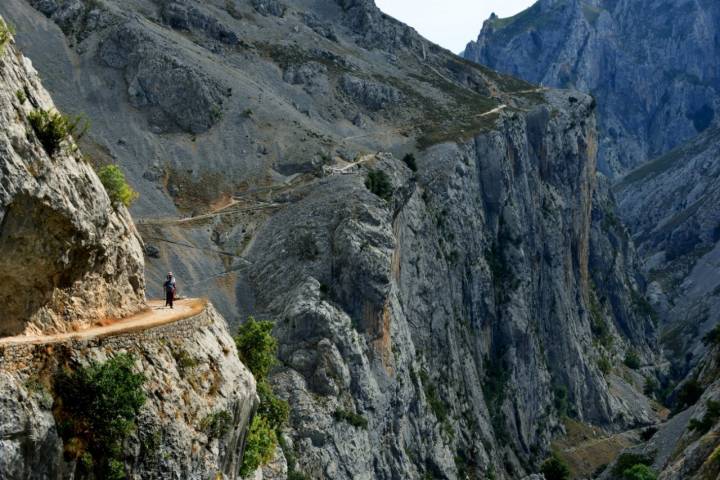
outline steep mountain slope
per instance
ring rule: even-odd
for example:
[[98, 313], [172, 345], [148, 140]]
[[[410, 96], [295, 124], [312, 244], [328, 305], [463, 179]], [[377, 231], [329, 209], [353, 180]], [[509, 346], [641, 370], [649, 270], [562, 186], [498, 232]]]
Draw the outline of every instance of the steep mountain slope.
[[715, 120], [720, 86], [720, 4], [711, 0], [540, 0], [527, 10], [513, 17], [504, 19], [493, 17], [486, 21], [476, 42], [471, 42], [463, 54], [466, 58], [538, 84], [561, 87], [571, 87], [592, 94], [598, 102], [600, 134], [599, 159], [600, 170], [612, 176], [624, 173], [651, 158], [661, 155], [704, 130]]
[[[39, 341], [23, 341], [23, 335], [8, 341], [7, 334], [69, 332], [97, 323], [109, 322], [145, 306], [142, 251], [136, 230], [125, 208], [111, 203], [100, 180], [68, 136], [52, 154], [43, 145], [41, 133], [32, 127], [31, 114], [42, 109], [54, 112], [54, 106], [29, 61], [10, 43], [0, 48], [0, 241], [2, 274], [0, 284], [0, 477], [7, 480], [92, 478], [93, 461], [100, 460], [87, 452], [95, 448], [112, 449], [111, 445], [88, 445], [82, 441], [92, 437], [98, 443], [118, 432], [94, 432], [90, 423], [75, 426], [78, 436], [69, 435], [71, 423], [61, 410], [69, 404], [85, 405], [92, 393], [86, 391], [60, 402], [60, 377], [125, 353], [132, 355], [133, 368], [144, 375], [143, 395], [146, 399], [127, 441], [118, 446], [115, 478], [124, 478], [126, 472], [134, 478], [237, 478], [249, 421], [256, 407], [255, 380], [239, 360], [225, 321], [210, 306], [201, 313], [158, 329], [77, 339], [68, 334], [64, 340], [45, 344]], [[225, 421], [223, 434], [211, 435], [203, 420], [221, 412]], [[122, 384], [102, 385], [115, 396], [122, 393]], [[108, 422], [120, 413], [102, 411]]]
[[682, 371], [695, 364], [702, 356], [704, 349], [700, 339], [720, 321], [720, 271], [717, 266], [720, 253], [720, 210], [720, 130], [714, 126], [686, 144], [628, 174], [615, 188], [623, 218], [631, 229], [641, 254], [648, 259], [645, 265], [649, 278], [655, 282], [650, 290], [654, 292], [654, 300], [667, 325], [663, 337], [668, 352]]
[[194, 294], [206, 291], [221, 310], [238, 320], [248, 314], [275, 319], [282, 364], [272, 375], [273, 386], [292, 403], [284, 453], [292, 468], [316, 478], [521, 478], [546, 457], [551, 437], [562, 434], [565, 414], [611, 431], [654, 422], [656, 411], [618, 366], [628, 352], [651, 364], [655, 345], [655, 327], [641, 299], [644, 287], [626, 231], [617, 223], [610, 191], [595, 178], [597, 145], [593, 99], [579, 93], [546, 91], [465, 61], [420, 38], [413, 30], [385, 16], [368, 0], [268, 2], [35, 1], [9, 0], [0, 6], [17, 24], [19, 43], [25, 45], [65, 109], [86, 112], [94, 122], [85, 144], [95, 156], [120, 162], [143, 197], [135, 209], [144, 239], [151, 243], [149, 273], [158, 278], [168, 269], [180, 274], [180, 288]]

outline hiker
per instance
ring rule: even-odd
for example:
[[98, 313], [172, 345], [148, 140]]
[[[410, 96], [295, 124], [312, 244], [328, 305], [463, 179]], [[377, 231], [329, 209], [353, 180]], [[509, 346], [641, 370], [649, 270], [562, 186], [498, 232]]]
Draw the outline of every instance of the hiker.
[[169, 272], [163, 286], [165, 291], [166, 301], [165, 307], [174, 308], [173, 305], [176, 289], [176, 282], [172, 272]]

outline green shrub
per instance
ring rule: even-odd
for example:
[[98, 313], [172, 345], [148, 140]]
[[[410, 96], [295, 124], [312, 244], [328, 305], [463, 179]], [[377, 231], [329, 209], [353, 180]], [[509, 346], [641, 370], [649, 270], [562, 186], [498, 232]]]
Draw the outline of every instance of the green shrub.
[[640, 438], [644, 441], [648, 441], [657, 433], [658, 429], [657, 427], [652, 426], [645, 428], [640, 434]]
[[652, 377], [646, 376], [643, 388], [643, 392], [646, 396], [650, 397], [654, 396], [659, 389], [659, 385], [656, 379]]
[[257, 381], [257, 393], [260, 400], [260, 404], [258, 408], [258, 414], [267, 419], [271, 427], [277, 430], [281, 428], [288, 421], [289, 413], [289, 404], [275, 395], [266, 380]]
[[257, 321], [251, 316], [247, 322], [239, 327], [238, 334], [235, 339], [239, 357], [244, 364], [248, 367], [258, 381], [265, 379], [270, 370], [277, 362], [276, 355], [278, 346], [277, 341], [272, 335], [273, 323], [269, 321]]
[[652, 465], [653, 458], [651, 456], [634, 453], [623, 453], [618, 458], [612, 469], [613, 476], [618, 477], [623, 477], [624, 472], [638, 465], [643, 465], [648, 466]]
[[[73, 372], [64, 371], [56, 377], [55, 388], [58, 398], [54, 411], [59, 430], [64, 440], [66, 453], [80, 460], [82, 466], [93, 466], [96, 478], [122, 479], [126, 477], [122, 460], [122, 445], [125, 439], [135, 428], [134, 420], [146, 399], [142, 389], [146, 377], [133, 372], [135, 358], [127, 354], [121, 354], [103, 363], [94, 362]], [[84, 453], [90, 453], [90, 458]]]
[[62, 142], [73, 136], [78, 140], [85, 134], [89, 126], [88, 121], [79, 116], [71, 117], [62, 114], [56, 111], [50, 111], [41, 109], [37, 109], [29, 114], [29, 121], [33, 129], [48, 155], [52, 156], [59, 151]]
[[12, 38], [15, 33], [14, 28], [10, 25], [5, 22], [4, 19], [0, 18], [0, 54], [4, 54], [5, 48]]
[[708, 400], [706, 403], [706, 411], [701, 420], [691, 419], [689, 423], [688, 428], [703, 434], [707, 433], [717, 422], [720, 418], [720, 402], [712, 400]]
[[623, 472], [622, 477], [625, 480], [656, 480], [657, 477], [654, 471], [648, 466], [644, 464], [637, 464]]
[[203, 431], [207, 434], [209, 438], [216, 439], [221, 439], [229, 432], [233, 424], [233, 417], [231, 413], [223, 410], [209, 414], [202, 420], [200, 426], [202, 431]]
[[569, 407], [568, 389], [564, 385], [560, 385], [553, 388], [554, 400], [554, 406], [559, 416], [563, 417], [568, 415]]
[[640, 368], [641, 364], [640, 359], [636, 351], [630, 350], [626, 352], [624, 360], [624, 364], [629, 368], [635, 370]]
[[361, 415], [357, 413], [340, 409], [336, 409], [333, 415], [337, 421], [343, 421], [357, 428], [367, 429], [368, 423], [367, 419]]
[[253, 419], [247, 435], [243, 460], [240, 470], [240, 475], [244, 477], [255, 471], [260, 466], [267, 463], [272, 457], [277, 444], [277, 438], [275, 432], [266, 419], [260, 415], [256, 415]]
[[435, 416], [439, 422], [446, 422], [448, 415], [447, 407], [438, 395], [436, 386], [428, 381], [424, 383], [424, 388], [428, 403]]
[[694, 405], [700, 398], [704, 390], [703, 388], [696, 379], [690, 379], [681, 386], [677, 396], [677, 408], [681, 409], [687, 406]]
[[18, 89], [15, 93], [16, 97], [21, 104], [23, 104], [26, 102], [27, 98], [27, 96], [24, 90], [22, 89]]
[[390, 180], [387, 174], [381, 170], [370, 170], [365, 181], [365, 185], [371, 192], [384, 200], [389, 201], [393, 193], [393, 188]]
[[598, 367], [604, 375], [608, 375], [611, 372], [612, 368], [612, 364], [608, 357], [603, 354], [600, 358], [597, 363]]
[[257, 391], [260, 401], [260, 405], [251, 425], [247, 438], [241, 473], [244, 476], [254, 471], [257, 467], [266, 463], [272, 458], [277, 442], [278, 435], [277, 431], [287, 422], [289, 415], [289, 406], [287, 402], [278, 398], [273, 392], [266, 379], [271, 369], [277, 362], [277, 341], [272, 335], [273, 323], [268, 321], [257, 321], [251, 316], [247, 322], [239, 327], [238, 334], [235, 338], [239, 358], [248, 367], [255, 377], [257, 382]]
[[128, 208], [138, 197], [138, 193], [131, 188], [127, 182], [124, 175], [118, 166], [110, 164], [103, 167], [98, 171], [98, 175], [105, 188], [108, 195], [114, 204], [122, 204]]
[[541, 465], [540, 472], [544, 475], [546, 480], [568, 480], [570, 477], [570, 471], [566, 463], [556, 455], [554, 453], [550, 458], [546, 459]]
[[418, 171], [417, 170], [417, 166], [416, 159], [413, 153], [408, 153], [402, 158], [403, 162], [414, 172]]

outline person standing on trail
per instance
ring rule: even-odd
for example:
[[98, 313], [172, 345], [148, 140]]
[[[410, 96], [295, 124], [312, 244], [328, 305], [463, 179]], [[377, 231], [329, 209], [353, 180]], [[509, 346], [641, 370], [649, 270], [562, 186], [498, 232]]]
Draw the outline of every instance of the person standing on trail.
[[166, 301], [165, 307], [174, 308], [173, 305], [176, 289], [176, 282], [172, 272], [169, 272], [163, 286], [165, 291]]

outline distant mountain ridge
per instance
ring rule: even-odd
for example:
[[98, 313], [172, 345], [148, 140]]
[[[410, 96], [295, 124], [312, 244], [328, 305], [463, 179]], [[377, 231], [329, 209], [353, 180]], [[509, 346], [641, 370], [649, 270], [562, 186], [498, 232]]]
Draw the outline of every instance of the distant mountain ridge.
[[575, 88], [593, 95], [598, 102], [600, 138], [599, 169], [612, 177], [625, 173], [647, 160], [663, 154], [707, 128], [716, 120], [720, 95], [720, 3], [710, 0], [540, 0], [528, 9], [510, 18], [491, 18], [486, 21], [476, 41], [470, 42], [463, 53], [465, 58], [534, 83], [554, 87]]

